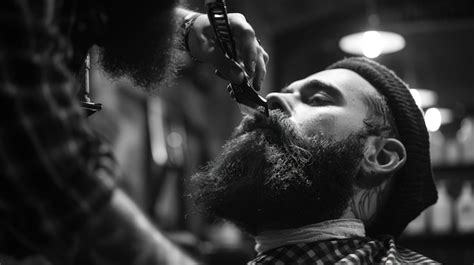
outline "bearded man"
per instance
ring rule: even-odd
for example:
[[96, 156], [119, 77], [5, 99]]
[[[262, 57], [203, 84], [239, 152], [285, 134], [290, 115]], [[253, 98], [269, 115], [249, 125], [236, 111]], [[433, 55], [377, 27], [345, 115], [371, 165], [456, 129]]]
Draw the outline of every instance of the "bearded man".
[[395, 241], [409, 222], [438, 199], [430, 163], [428, 135], [421, 112], [411, 96], [407, 85], [389, 69], [367, 58], [349, 58], [335, 63], [325, 70], [292, 83], [278, 93], [271, 93], [267, 97], [271, 111], [269, 118], [258, 116], [246, 116], [225, 146], [222, 155], [193, 177], [197, 186], [196, 201], [210, 213], [232, 222], [255, 237], [257, 257], [248, 264], [317, 264], [342, 262], [355, 263], [416, 263], [433, 261], [415, 252], [396, 245]]

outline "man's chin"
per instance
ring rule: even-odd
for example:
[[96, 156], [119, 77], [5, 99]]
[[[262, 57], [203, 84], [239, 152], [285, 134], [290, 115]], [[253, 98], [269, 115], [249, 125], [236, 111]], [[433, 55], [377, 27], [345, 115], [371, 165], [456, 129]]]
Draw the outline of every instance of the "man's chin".
[[259, 144], [252, 145], [253, 141], [248, 133], [233, 139], [226, 143], [223, 153], [213, 161], [203, 170], [194, 175], [192, 179], [196, 187], [196, 191], [193, 195], [196, 203], [200, 204], [207, 213], [229, 220], [237, 224], [241, 223], [245, 223], [246, 230], [251, 230], [255, 229], [255, 209], [258, 208], [258, 197], [261, 191], [260, 186], [262, 181], [264, 160], [263, 155], [264, 151]]

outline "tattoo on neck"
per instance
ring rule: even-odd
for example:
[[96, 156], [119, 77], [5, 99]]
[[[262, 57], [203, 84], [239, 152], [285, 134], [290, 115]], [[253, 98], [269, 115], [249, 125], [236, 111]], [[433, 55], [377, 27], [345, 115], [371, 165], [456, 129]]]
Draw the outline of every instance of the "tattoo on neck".
[[386, 181], [380, 185], [369, 189], [360, 189], [356, 190], [355, 194], [352, 198], [350, 202], [350, 206], [356, 218], [361, 220], [367, 224], [373, 222], [376, 212], [380, 206], [383, 202], [383, 195], [386, 190], [387, 186], [388, 186]]

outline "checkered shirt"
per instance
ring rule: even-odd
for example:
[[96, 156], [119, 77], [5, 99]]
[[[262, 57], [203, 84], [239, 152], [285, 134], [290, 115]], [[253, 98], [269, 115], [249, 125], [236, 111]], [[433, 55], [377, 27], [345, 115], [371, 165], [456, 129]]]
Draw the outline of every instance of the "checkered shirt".
[[71, 54], [66, 41], [58, 30], [56, 13], [58, 1], [52, 0], [5, 0], [0, 2], [0, 184], [0, 229], [13, 235], [29, 248], [37, 250], [47, 249], [48, 244], [59, 247], [54, 251], [61, 252], [66, 256], [73, 251], [74, 241], [79, 238], [80, 228], [90, 221], [109, 200], [114, 188], [115, 163], [108, 148], [101, 143], [87, 125], [84, 114], [75, 98], [76, 85], [73, 76], [65, 65], [67, 54]]
[[284, 246], [264, 252], [248, 263], [248, 265], [256, 265], [269, 264], [276, 265], [299, 264], [407, 264], [438, 263], [420, 254], [405, 248], [396, 245], [392, 237], [387, 236], [380, 239], [362, 238], [357, 238], [321, 241], [309, 243], [302, 243]]

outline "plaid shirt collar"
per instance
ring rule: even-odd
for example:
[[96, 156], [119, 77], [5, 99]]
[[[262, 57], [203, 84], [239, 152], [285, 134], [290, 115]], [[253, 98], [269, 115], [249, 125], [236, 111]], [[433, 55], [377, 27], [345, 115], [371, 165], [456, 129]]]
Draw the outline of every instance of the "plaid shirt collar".
[[253, 260], [248, 263], [248, 265], [265, 265], [306, 264], [413, 264], [428, 263], [432, 264], [437, 262], [418, 253], [413, 251], [396, 245], [394, 239], [390, 236], [382, 236], [376, 239], [366, 237], [362, 238], [358, 237], [343, 239], [317, 241], [308, 243], [302, 243], [286, 245], [278, 248], [272, 249], [260, 254]]
[[363, 223], [357, 219], [339, 219], [335, 220], [331, 220], [309, 225], [294, 229], [289, 229], [270, 231], [266, 231], [258, 235], [255, 239], [256, 243], [255, 248], [258, 254], [276, 248], [286, 245], [313, 242], [334, 239], [343, 239], [357, 237], [365, 237], [365, 229]]

